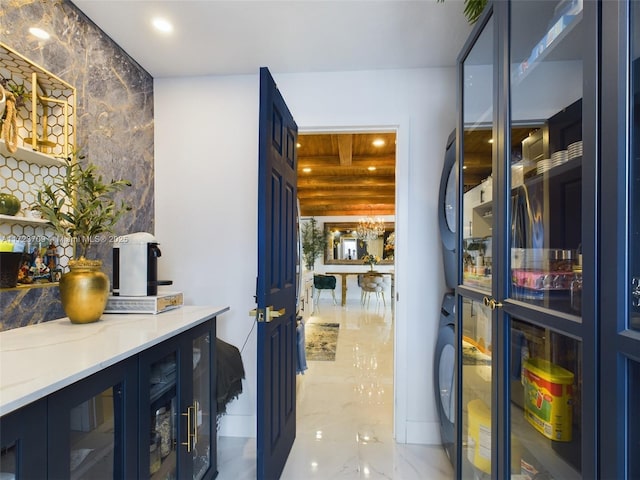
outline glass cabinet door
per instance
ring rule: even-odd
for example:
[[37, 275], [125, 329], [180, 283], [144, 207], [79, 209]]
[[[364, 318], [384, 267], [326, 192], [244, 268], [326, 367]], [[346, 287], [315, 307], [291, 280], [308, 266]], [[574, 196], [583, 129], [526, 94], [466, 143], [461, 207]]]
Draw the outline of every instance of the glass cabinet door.
[[46, 429], [47, 417], [46, 400], [39, 400], [18, 410], [0, 417], [0, 478], [15, 479], [15, 480], [28, 479], [47, 478], [47, 466], [46, 462], [47, 456]]
[[[640, 417], [638, 410], [640, 403], [640, 2], [631, 0], [628, 5], [628, 19], [624, 17], [619, 26], [626, 25], [629, 29], [629, 51], [623, 60], [627, 76], [621, 84], [628, 85], [626, 110], [628, 130], [627, 137], [628, 150], [618, 155], [618, 171], [624, 172], [624, 185], [617, 179], [615, 191], [625, 193], [620, 198], [622, 205], [618, 210], [627, 214], [618, 216], [620, 224], [616, 226], [616, 243], [624, 254], [619, 257], [625, 262], [607, 270], [607, 285], [619, 285], [615, 291], [608, 290], [604, 301], [616, 299], [625, 306], [616, 308], [624, 317], [620, 322], [618, 318], [607, 318], [604, 353], [611, 359], [612, 370], [608, 380], [616, 379], [608, 383], [609, 388], [604, 391], [605, 404], [616, 402], [615, 414], [611, 420], [616, 427], [602, 441], [616, 448], [611, 453], [621, 464], [614, 473], [620, 477], [626, 474], [627, 479], [640, 479]], [[620, 279], [613, 277], [612, 273], [622, 274]], [[610, 241], [605, 248], [613, 245]], [[615, 197], [609, 194], [607, 199]], [[621, 456], [619, 450], [625, 451]]]
[[91, 479], [134, 478], [136, 474], [137, 461], [135, 448], [126, 448], [127, 445], [135, 445], [137, 437], [137, 421], [136, 396], [133, 387], [136, 383], [136, 365], [134, 361], [125, 360], [54, 393], [47, 397], [47, 462], [48, 478]]
[[463, 60], [461, 73], [462, 77], [463, 113], [462, 157], [459, 163], [462, 192], [460, 232], [462, 244], [462, 287], [469, 287], [459, 299], [461, 303], [457, 343], [458, 351], [459, 394], [457, 399], [460, 423], [457, 427], [460, 464], [458, 472], [461, 479], [488, 479], [495, 475], [493, 460], [494, 450], [492, 442], [492, 402], [494, 387], [492, 379], [493, 357], [492, 326], [493, 313], [484, 305], [482, 299], [492, 291], [492, 236], [494, 224], [493, 182], [494, 136], [494, 46], [495, 22], [492, 14], [482, 26]]
[[215, 330], [210, 321], [181, 334], [179, 338], [167, 341], [142, 354], [140, 372], [141, 384], [140, 411], [145, 412], [141, 422], [141, 432], [140, 447], [145, 450], [140, 456], [139, 477], [163, 480], [169, 478], [214, 478], [216, 471], [216, 420], [215, 385], [212, 377], [215, 367], [215, 350], [210, 338], [215, 338]]
[[462, 454], [461, 479], [490, 479], [492, 472], [492, 410], [492, 344], [491, 311], [481, 303], [465, 298], [462, 302], [461, 331], [462, 335], [462, 378], [463, 386], [460, 400], [462, 405]]
[[635, 0], [631, 5], [631, 63], [630, 67], [632, 88], [630, 98], [631, 125], [630, 138], [631, 150], [629, 170], [629, 190], [628, 197], [630, 220], [629, 237], [627, 241], [629, 279], [626, 279], [626, 285], [630, 285], [629, 306], [629, 314], [624, 330], [628, 329], [632, 331], [625, 351], [620, 352], [627, 357], [626, 374], [621, 377], [628, 389], [627, 405], [631, 406], [625, 411], [627, 436], [626, 440], [627, 448], [626, 456], [629, 478], [640, 478], [640, 417], [637, 410], [640, 403], [640, 334], [640, 265], [640, 4]]
[[510, 72], [511, 92], [511, 152], [509, 163], [511, 178], [511, 230], [509, 235], [511, 270], [511, 298], [579, 316], [581, 312], [582, 284], [581, 240], [582, 226], [582, 176], [583, 130], [582, 126], [583, 62], [584, 49], [575, 47], [584, 45], [582, 22], [582, 1], [544, 1], [515, 0], [511, 4]]
[[[582, 304], [582, 252], [583, 62], [585, 47], [582, 1], [548, 1], [513, 0], [510, 5], [510, 122], [511, 148], [505, 171], [510, 175], [510, 194], [507, 198], [510, 227], [506, 259], [510, 264], [509, 298], [537, 308], [520, 310], [522, 317], [511, 316], [509, 390], [511, 445], [511, 473], [533, 478], [581, 479], [582, 441], [582, 417], [583, 343], [560, 330], [569, 322], [581, 322]], [[513, 307], [509, 305], [504, 309], [509, 313]]]
[[80, 479], [113, 478], [118, 474], [114, 469], [116, 463], [116, 443], [120, 440], [113, 435], [116, 431], [115, 416], [117, 398], [121, 393], [121, 385], [116, 385], [108, 388], [94, 396], [78, 404], [71, 409], [69, 426], [70, 436], [70, 460], [69, 479]]
[[193, 466], [193, 479], [201, 479], [212, 466], [212, 455], [215, 455], [216, 447], [215, 437], [216, 433], [215, 426], [215, 419], [208, 412], [215, 413], [216, 407], [212, 394], [212, 382], [211, 378], [212, 366], [212, 356], [211, 339], [208, 332], [194, 339], [192, 343], [192, 356], [193, 360], [192, 371], [193, 390], [192, 417], [191, 422], [194, 434], [190, 437]]
[[177, 455], [178, 395], [177, 384], [177, 368], [178, 364], [176, 351], [171, 351], [151, 364], [149, 380], [147, 387], [149, 394], [149, 409], [147, 414], [149, 419], [148, 452], [147, 474], [153, 479], [175, 478], [178, 466]]
[[565, 479], [580, 479], [581, 447], [582, 363], [582, 342], [555, 331], [518, 319], [511, 319], [511, 366], [509, 374], [511, 425], [511, 474], [532, 478]]
[[461, 230], [462, 240], [463, 284], [490, 291], [492, 274], [492, 238], [493, 218], [492, 195], [493, 183], [492, 179], [493, 139], [493, 81], [494, 77], [493, 46], [494, 20], [490, 18], [463, 63], [463, 136], [462, 181], [463, 189]]

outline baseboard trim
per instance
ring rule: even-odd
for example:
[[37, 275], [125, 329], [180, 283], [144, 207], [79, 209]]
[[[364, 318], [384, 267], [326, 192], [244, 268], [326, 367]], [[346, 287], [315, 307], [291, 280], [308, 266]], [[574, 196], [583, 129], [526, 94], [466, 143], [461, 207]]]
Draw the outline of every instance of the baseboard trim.
[[238, 437], [256, 437], [256, 417], [252, 415], [242, 415], [226, 414], [221, 417], [218, 432], [219, 436]]
[[412, 444], [433, 445], [441, 445], [440, 426], [438, 422], [424, 422], [406, 421], [406, 443]]

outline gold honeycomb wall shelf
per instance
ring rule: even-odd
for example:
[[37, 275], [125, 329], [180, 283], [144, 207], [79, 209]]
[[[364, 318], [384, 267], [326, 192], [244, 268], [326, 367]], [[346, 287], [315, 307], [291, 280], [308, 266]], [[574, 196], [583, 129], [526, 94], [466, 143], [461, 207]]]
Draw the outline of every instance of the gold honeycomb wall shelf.
[[[18, 144], [25, 148], [57, 158], [66, 159], [73, 153], [74, 137], [74, 125], [76, 92], [74, 87], [16, 52], [0, 41], [0, 76], [10, 84], [23, 87], [30, 96], [25, 105], [17, 109]], [[2, 154], [8, 153], [4, 145]]]
[[0, 215], [0, 238], [24, 241], [27, 253], [43, 252], [52, 243], [56, 245], [59, 260], [58, 267], [65, 268], [73, 254], [73, 247], [69, 244], [62, 244], [46, 221], [25, 214], [35, 203], [37, 191], [44, 185], [65, 174], [68, 159], [73, 156], [75, 141], [76, 88], [21, 55], [0, 41], [0, 77], [13, 86], [22, 86], [28, 95], [24, 105], [18, 108], [16, 118], [18, 138], [17, 152], [10, 152], [4, 140], [0, 138], [0, 191], [13, 194], [20, 200], [21, 210], [16, 216]]

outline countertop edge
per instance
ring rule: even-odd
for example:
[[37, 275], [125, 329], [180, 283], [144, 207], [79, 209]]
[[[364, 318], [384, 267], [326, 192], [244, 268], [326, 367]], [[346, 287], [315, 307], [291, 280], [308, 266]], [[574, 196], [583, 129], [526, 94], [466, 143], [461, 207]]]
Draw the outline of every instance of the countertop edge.
[[[105, 314], [98, 323], [83, 325], [74, 325], [66, 318], [0, 332], [0, 416], [6, 415], [104, 369], [116, 364], [187, 330], [229, 311], [231, 307], [193, 306], [184, 306], [180, 308], [157, 314]], [[50, 340], [56, 335], [56, 343]], [[57, 359], [53, 364], [51, 358]]]

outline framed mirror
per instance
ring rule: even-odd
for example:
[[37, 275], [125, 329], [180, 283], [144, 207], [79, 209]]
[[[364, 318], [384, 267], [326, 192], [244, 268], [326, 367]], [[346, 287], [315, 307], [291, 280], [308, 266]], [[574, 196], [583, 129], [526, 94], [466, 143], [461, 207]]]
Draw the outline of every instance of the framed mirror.
[[341, 222], [337, 223], [324, 223], [324, 233], [327, 240], [327, 244], [324, 261], [325, 264], [354, 265], [363, 265], [362, 257], [367, 253], [379, 256], [382, 260], [377, 264], [382, 265], [391, 265], [394, 263], [395, 245], [395, 224], [392, 222], [385, 222], [385, 232], [376, 239], [367, 241], [358, 239], [355, 233], [357, 222]]

